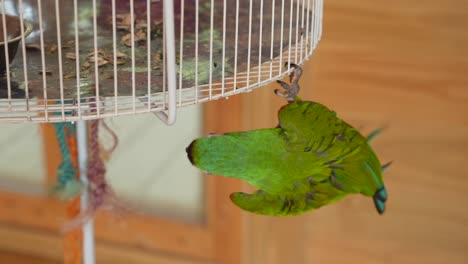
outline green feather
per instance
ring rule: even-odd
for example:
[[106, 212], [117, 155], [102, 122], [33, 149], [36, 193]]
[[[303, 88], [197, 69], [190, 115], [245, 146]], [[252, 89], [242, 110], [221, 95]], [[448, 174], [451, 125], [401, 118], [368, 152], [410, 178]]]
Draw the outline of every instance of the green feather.
[[348, 124], [337, 117], [336, 113], [317, 102], [298, 101], [282, 107], [279, 112], [279, 126], [274, 128], [232, 133], [201, 138], [193, 141], [187, 149], [188, 156], [193, 165], [210, 173], [240, 179], [260, 189], [253, 194], [235, 193], [231, 196], [232, 201], [242, 209], [256, 213], [270, 215], [294, 215], [320, 207], [338, 200], [351, 193], [359, 193], [373, 198], [379, 213], [384, 212], [386, 192], [382, 178], [382, 167], [376, 155], [368, 143], [368, 139]]

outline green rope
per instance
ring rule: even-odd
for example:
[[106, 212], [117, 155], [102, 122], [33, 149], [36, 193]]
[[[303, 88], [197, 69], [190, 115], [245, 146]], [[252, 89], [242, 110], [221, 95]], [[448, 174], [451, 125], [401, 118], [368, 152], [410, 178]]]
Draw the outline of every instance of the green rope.
[[54, 193], [59, 195], [61, 199], [68, 199], [73, 198], [80, 194], [82, 186], [81, 182], [75, 179], [76, 169], [73, 164], [70, 156], [70, 152], [68, 148], [66, 137], [74, 133], [75, 129], [73, 124], [68, 122], [61, 123], [54, 123], [55, 127], [60, 150], [62, 158], [62, 161], [58, 168], [57, 185], [54, 189]]

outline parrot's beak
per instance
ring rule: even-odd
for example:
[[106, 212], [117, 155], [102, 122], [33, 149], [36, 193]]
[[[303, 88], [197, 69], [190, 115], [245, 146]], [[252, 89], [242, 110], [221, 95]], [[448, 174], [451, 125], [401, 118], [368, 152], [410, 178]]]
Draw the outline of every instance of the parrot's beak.
[[192, 141], [190, 145], [186, 148], [186, 151], [188, 158], [193, 165], [194, 165], [193, 148], [194, 145], [196, 141], [195, 139], [194, 141]]
[[385, 187], [381, 187], [374, 195], [373, 198], [375, 206], [379, 214], [383, 214], [385, 210], [385, 203], [388, 196]]

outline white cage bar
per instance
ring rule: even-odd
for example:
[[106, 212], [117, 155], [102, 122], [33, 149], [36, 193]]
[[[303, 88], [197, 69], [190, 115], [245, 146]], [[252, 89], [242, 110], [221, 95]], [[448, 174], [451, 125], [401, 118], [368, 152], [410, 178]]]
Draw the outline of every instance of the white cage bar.
[[176, 108], [217, 99], [249, 91], [272, 81], [282, 78], [292, 70], [284, 67], [286, 61], [301, 64], [311, 56], [321, 36], [323, 0], [106, 0], [0, 0], [1, 15], [0, 54], [0, 122], [52, 122], [85, 120], [150, 112], [155, 112], [168, 124], [175, 122]]

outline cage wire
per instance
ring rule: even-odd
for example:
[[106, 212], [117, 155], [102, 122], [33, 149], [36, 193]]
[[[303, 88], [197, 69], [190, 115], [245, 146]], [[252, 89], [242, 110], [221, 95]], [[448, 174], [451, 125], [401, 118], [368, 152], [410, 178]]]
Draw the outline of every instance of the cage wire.
[[174, 123], [176, 108], [209, 101], [246, 92], [289, 74], [292, 69], [284, 66], [287, 61], [301, 64], [310, 57], [321, 36], [321, 21], [323, 0], [169, 0], [1, 0], [0, 41], [0, 120], [16, 122], [56, 122], [85, 120], [148, 112], [167, 113], [161, 117], [168, 123]]

